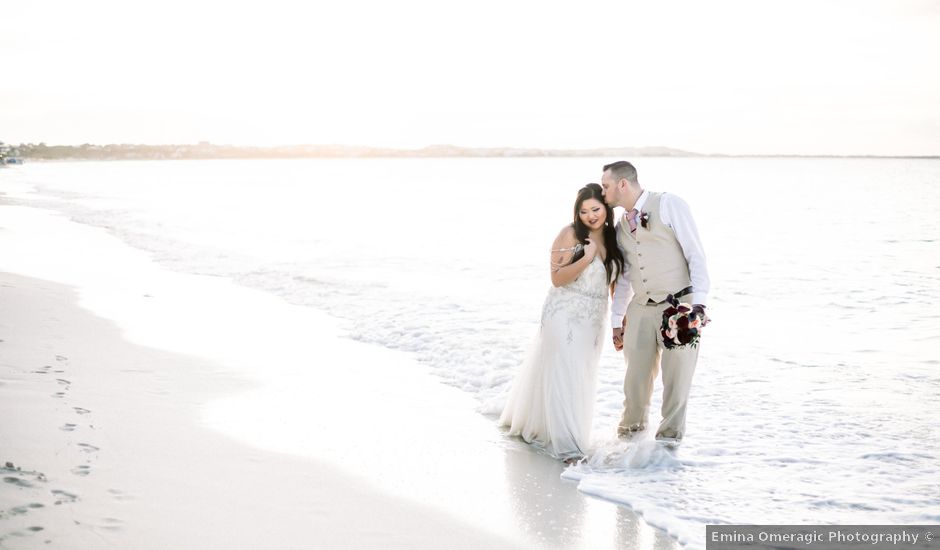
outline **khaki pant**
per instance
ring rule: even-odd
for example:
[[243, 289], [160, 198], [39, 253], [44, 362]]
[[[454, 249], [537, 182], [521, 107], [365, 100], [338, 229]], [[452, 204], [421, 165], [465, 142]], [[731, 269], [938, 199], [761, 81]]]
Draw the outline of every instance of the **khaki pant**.
[[666, 350], [662, 344], [661, 329], [663, 311], [669, 307], [668, 303], [653, 305], [631, 302], [626, 313], [627, 323], [624, 335], [624, 356], [627, 368], [624, 380], [624, 408], [619, 429], [620, 434], [644, 429], [648, 423], [649, 409], [654, 383], [661, 366], [663, 381], [662, 420], [656, 432], [656, 438], [682, 438], [685, 430], [686, 407], [698, 355], [698, 347], [685, 346]]

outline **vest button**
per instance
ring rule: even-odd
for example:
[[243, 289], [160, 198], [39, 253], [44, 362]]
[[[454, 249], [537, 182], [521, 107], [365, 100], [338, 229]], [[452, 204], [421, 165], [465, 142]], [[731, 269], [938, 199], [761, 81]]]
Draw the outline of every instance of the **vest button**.
[[647, 283], [647, 279], [643, 279], [644, 284], [646, 281]]
[[641, 265], [640, 270], [643, 270], [644, 268], [644, 266], [642, 266]]

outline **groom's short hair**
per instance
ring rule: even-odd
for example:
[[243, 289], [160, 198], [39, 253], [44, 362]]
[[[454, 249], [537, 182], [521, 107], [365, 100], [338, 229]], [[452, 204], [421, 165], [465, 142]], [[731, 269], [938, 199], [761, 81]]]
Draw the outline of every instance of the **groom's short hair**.
[[625, 178], [633, 185], [637, 185], [638, 181], [637, 172], [634, 166], [630, 162], [624, 161], [618, 161], [613, 163], [605, 165], [602, 170], [606, 172], [609, 171], [614, 180], [618, 181]]

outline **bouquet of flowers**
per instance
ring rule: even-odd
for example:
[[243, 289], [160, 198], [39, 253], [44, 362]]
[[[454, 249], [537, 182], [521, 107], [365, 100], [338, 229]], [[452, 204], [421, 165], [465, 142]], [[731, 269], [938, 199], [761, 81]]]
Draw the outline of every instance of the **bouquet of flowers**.
[[666, 297], [670, 307], [664, 310], [661, 331], [665, 348], [671, 349], [688, 345], [692, 347], [696, 347], [700, 338], [701, 330], [707, 322], [707, 317], [704, 310], [704, 306], [700, 305], [693, 306], [687, 303], [681, 303], [671, 294]]

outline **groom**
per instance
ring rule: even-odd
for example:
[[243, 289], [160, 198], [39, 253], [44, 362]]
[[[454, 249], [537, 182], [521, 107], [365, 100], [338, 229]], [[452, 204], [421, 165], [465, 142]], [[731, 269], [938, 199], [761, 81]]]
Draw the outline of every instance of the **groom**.
[[617, 240], [625, 260], [624, 269], [616, 281], [612, 304], [613, 343], [617, 350], [623, 350], [627, 367], [624, 383], [624, 408], [617, 435], [626, 440], [647, 426], [653, 384], [661, 366], [663, 383], [662, 420], [656, 432], [656, 439], [677, 446], [684, 434], [687, 401], [699, 349], [686, 346], [664, 349], [660, 333], [663, 311], [670, 306], [665, 300], [670, 293], [683, 302], [706, 305], [709, 282], [702, 245], [688, 205], [676, 195], [643, 190], [638, 181], [636, 169], [630, 162], [619, 161], [604, 166], [601, 181], [607, 204], [627, 210], [617, 227]]

